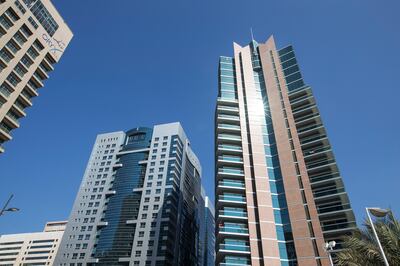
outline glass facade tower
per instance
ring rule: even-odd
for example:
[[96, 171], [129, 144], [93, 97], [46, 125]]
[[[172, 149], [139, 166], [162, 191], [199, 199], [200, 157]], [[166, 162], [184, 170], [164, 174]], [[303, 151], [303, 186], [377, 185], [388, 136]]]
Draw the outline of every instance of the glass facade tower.
[[216, 239], [216, 265], [329, 265], [329, 260], [323, 248], [325, 242], [335, 240], [340, 248], [343, 236], [350, 233], [356, 226], [355, 219], [314, 98], [310, 87], [305, 84], [299, 70], [292, 46], [276, 49], [273, 36], [266, 42], [260, 44], [253, 40], [249, 45], [242, 47], [234, 43], [234, 57], [220, 57], [219, 68], [219, 88], [215, 120]]
[[201, 251], [204, 243], [206, 229], [204, 213], [205, 203], [201, 187], [201, 167], [198, 159], [191, 149], [189, 141], [179, 123], [157, 125], [152, 128], [137, 128], [124, 132], [116, 132], [98, 135], [66, 228], [54, 265], [60, 266], [99, 265], [146, 265], [151, 266], [170, 265], [201, 265], [204, 256]]

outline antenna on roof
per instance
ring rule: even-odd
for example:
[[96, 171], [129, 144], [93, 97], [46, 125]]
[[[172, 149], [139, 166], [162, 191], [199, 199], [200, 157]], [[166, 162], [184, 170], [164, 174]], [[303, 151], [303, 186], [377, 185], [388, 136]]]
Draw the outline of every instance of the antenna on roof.
[[251, 38], [253, 42], [254, 40], [254, 39], [252, 27], [250, 28], [251, 34]]

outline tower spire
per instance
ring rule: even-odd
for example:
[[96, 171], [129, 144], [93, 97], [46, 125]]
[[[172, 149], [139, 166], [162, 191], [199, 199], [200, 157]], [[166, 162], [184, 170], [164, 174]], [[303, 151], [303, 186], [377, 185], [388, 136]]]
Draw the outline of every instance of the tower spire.
[[252, 41], [254, 41], [254, 39], [252, 27], [250, 28], [251, 36]]

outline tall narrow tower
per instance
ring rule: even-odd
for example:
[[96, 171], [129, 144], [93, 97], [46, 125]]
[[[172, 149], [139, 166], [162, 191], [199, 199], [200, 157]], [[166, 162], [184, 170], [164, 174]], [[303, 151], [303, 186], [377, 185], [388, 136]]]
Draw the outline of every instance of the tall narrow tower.
[[53, 5], [50, 0], [0, 0], [0, 153], [4, 152], [3, 143], [12, 139], [11, 131], [20, 126], [20, 121], [19, 119], [26, 116], [26, 108], [32, 106], [32, 98], [38, 96], [38, 89], [44, 86], [44, 82], [49, 76], [49, 72], [53, 71], [55, 65], [60, 59], [73, 36], [71, 31]]
[[216, 210], [216, 265], [330, 265], [323, 247], [325, 242], [335, 240], [339, 249], [343, 235], [350, 233], [356, 226], [355, 219], [323, 124], [310, 87], [304, 83], [291, 45], [279, 50], [275, 46], [274, 40], [271, 36], [266, 43], [258, 43], [253, 40], [249, 45], [242, 47], [234, 43], [234, 57], [220, 57], [219, 68], [219, 91], [215, 118]]

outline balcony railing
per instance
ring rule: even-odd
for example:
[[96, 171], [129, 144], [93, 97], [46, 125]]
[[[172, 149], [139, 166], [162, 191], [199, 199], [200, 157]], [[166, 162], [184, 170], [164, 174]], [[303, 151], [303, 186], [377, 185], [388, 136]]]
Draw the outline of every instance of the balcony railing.
[[218, 171], [218, 173], [225, 174], [230, 174], [243, 175], [244, 173], [244, 171], [240, 169], [228, 168], [219, 168]]
[[236, 125], [226, 124], [218, 124], [218, 128], [228, 129], [239, 130], [240, 130], [240, 126]]
[[223, 149], [235, 151], [240, 151], [240, 152], [242, 151], [242, 147], [241, 146], [229, 145], [223, 144], [222, 144], [218, 145], [219, 150], [220, 149]]
[[218, 134], [218, 138], [227, 139], [236, 140], [241, 141], [241, 136], [234, 135], [228, 134]]
[[216, 117], [218, 117], [218, 119], [227, 119], [239, 121], [239, 116], [229, 115], [224, 114], [220, 114]]
[[241, 157], [237, 157], [222, 155], [224, 156], [219, 156], [218, 159], [224, 161], [232, 162], [236, 163], [240, 163], [244, 161], [243, 160]]
[[246, 228], [242, 228], [233, 226], [225, 226], [227, 225], [219, 227], [219, 232], [231, 233], [244, 234], [248, 234], [249, 232], [250, 231]]
[[242, 196], [236, 195], [238, 196], [234, 195], [228, 195], [222, 194], [224, 195], [220, 195], [219, 198], [221, 200], [236, 202], [241, 203], [246, 203], [246, 198]]
[[230, 251], [237, 251], [248, 252], [250, 251], [250, 247], [248, 246], [242, 245], [226, 244], [220, 244], [219, 247], [220, 249]]
[[226, 216], [242, 218], [247, 218], [247, 213], [246, 211], [234, 210], [228, 210], [224, 209], [219, 211], [219, 215]]
[[230, 180], [229, 181], [227, 180], [223, 180], [218, 182], [219, 186], [233, 187], [238, 188], [245, 188], [245, 184], [243, 182]]

